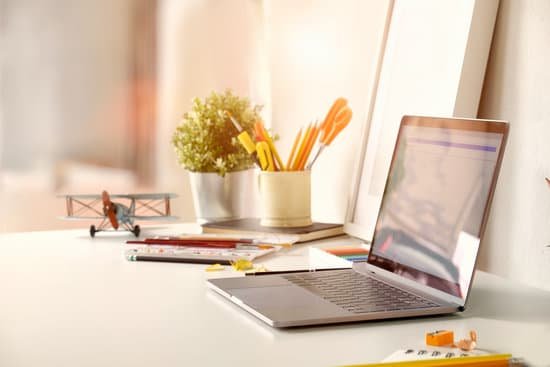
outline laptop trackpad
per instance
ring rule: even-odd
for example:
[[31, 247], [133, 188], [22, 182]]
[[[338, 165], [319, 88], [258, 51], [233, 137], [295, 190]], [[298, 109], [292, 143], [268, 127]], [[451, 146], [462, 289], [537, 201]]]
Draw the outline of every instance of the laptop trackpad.
[[323, 299], [300, 287], [293, 285], [288, 285], [284, 286], [274, 286], [262, 288], [231, 289], [230, 294], [249, 306], [272, 320], [281, 322], [288, 321], [311, 320], [322, 318], [331, 318], [341, 316], [350, 315], [349, 312]]

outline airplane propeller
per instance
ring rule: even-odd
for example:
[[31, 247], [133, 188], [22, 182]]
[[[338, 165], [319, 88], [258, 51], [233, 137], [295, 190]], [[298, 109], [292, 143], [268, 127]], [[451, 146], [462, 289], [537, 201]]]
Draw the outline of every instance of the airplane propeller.
[[115, 230], [117, 230], [119, 226], [118, 220], [116, 214], [116, 206], [111, 200], [109, 195], [107, 191], [102, 191], [103, 210], [105, 214], [108, 218], [112, 226]]

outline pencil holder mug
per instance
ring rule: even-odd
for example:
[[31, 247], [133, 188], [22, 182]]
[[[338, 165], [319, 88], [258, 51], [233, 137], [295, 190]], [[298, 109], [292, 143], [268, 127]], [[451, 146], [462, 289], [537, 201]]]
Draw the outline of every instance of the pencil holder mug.
[[307, 226], [312, 224], [311, 215], [311, 177], [309, 169], [304, 171], [261, 171], [259, 174], [259, 186], [261, 209], [261, 216], [260, 225], [270, 227], [300, 227]]

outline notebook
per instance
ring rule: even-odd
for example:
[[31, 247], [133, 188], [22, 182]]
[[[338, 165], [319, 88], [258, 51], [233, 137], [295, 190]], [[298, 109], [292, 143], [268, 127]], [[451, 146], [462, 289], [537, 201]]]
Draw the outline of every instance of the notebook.
[[352, 269], [306, 273], [281, 274], [258, 277], [214, 279], [206, 281], [212, 289], [273, 327], [285, 327], [432, 315], [459, 312], [465, 309], [473, 277], [477, 255], [487, 221], [508, 134], [508, 123], [501, 121], [405, 116], [401, 122], [397, 138], [367, 261], [353, 263]]
[[322, 223], [317, 222], [305, 227], [272, 227], [260, 226], [260, 218], [243, 218], [241, 219], [213, 222], [202, 224], [203, 233], [237, 233], [243, 235], [292, 235], [297, 236], [297, 242], [305, 242], [344, 234], [342, 224]]

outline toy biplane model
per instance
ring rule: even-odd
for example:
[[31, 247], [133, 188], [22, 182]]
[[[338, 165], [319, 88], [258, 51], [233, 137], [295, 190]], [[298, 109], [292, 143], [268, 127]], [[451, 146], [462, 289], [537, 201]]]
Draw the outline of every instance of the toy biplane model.
[[[140, 225], [134, 225], [134, 220], [171, 220], [177, 217], [171, 216], [170, 199], [177, 196], [174, 194], [166, 193], [111, 195], [106, 191], [103, 191], [101, 195], [62, 195], [66, 201], [67, 216], [62, 219], [71, 219], [84, 220], [101, 219], [99, 226], [90, 225], [90, 236], [94, 237], [96, 233], [101, 231], [118, 230], [120, 226], [125, 230], [131, 232], [137, 237], [140, 235]], [[110, 198], [123, 201], [126, 203], [114, 202]]]

